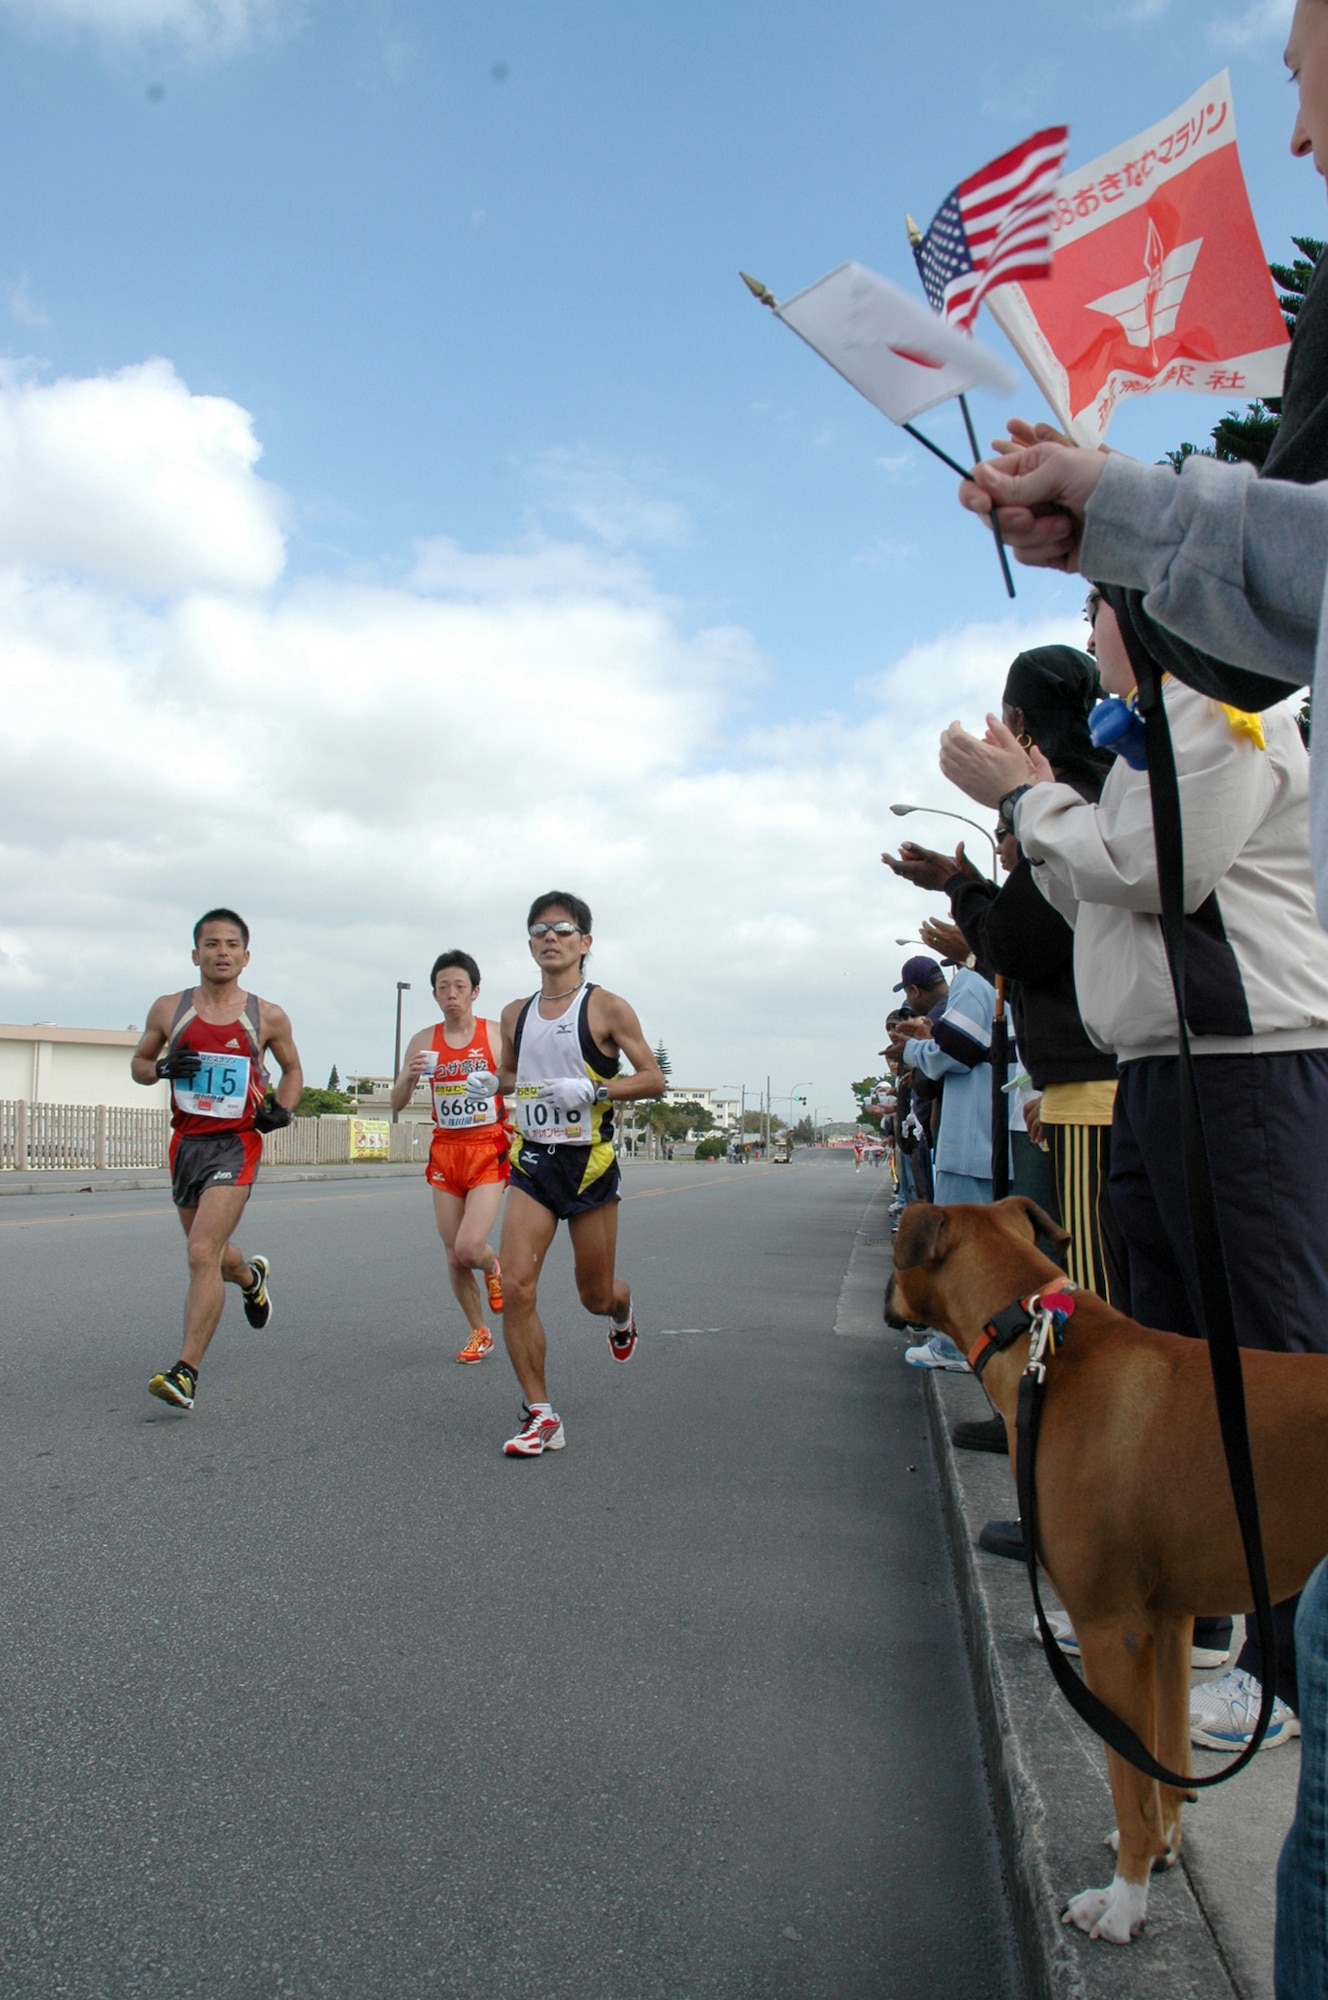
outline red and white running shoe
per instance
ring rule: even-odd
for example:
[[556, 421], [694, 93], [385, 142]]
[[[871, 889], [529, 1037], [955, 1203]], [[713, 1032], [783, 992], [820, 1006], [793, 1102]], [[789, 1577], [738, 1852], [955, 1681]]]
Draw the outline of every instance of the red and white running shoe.
[[536, 1412], [523, 1405], [524, 1417], [521, 1429], [504, 1444], [504, 1454], [510, 1456], [540, 1456], [546, 1451], [562, 1449], [566, 1441], [561, 1418], [552, 1411]]
[[610, 1319], [608, 1331], [608, 1342], [611, 1354], [616, 1361], [623, 1363], [630, 1361], [636, 1348], [638, 1333], [633, 1307], [629, 1302], [629, 1318], [625, 1327], [619, 1327]]

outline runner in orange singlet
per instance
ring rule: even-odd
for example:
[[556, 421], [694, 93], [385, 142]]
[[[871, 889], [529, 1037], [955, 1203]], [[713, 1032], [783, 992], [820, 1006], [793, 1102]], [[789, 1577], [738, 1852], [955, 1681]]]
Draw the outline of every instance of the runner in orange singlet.
[[422, 1077], [430, 1077], [435, 1126], [427, 1173], [433, 1196], [438, 1230], [447, 1250], [450, 1283], [472, 1332], [456, 1359], [463, 1363], [478, 1363], [493, 1350], [494, 1340], [485, 1323], [475, 1271], [484, 1275], [490, 1312], [503, 1313], [500, 1263], [488, 1241], [509, 1178], [507, 1129], [497, 1073], [501, 1041], [499, 1024], [474, 1016], [481, 976], [475, 960], [462, 950], [441, 953], [431, 971], [431, 986], [444, 1020], [412, 1037], [391, 1095], [392, 1109], [401, 1111]]

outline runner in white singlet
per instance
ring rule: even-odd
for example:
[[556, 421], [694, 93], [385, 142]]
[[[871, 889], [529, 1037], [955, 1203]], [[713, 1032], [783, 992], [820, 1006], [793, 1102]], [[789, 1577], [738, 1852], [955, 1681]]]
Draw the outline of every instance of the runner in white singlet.
[[[579, 1297], [589, 1312], [609, 1319], [609, 1352], [621, 1363], [631, 1359], [638, 1335], [629, 1285], [615, 1274], [619, 1172], [613, 1141], [613, 1106], [626, 1100], [660, 1098], [667, 1086], [634, 1011], [623, 999], [585, 981], [584, 962], [591, 948], [591, 913], [585, 903], [562, 891], [537, 898], [528, 914], [529, 947], [542, 975], [540, 992], [503, 1009], [500, 1085], [509, 1098], [515, 1130], [511, 1155], [511, 1180], [500, 1245], [505, 1294], [504, 1339], [524, 1396], [521, 1427], [503, 1448], [509, 1456], [537, 1456], [565, 1445], [563, 1423], [549, 1402], [545, 1374], [546, 1337], [537, 1309], [538, 1274], [561, 1219], [569, 1225]], [[620, 1073], [624, 1055], [635, 1073]]]

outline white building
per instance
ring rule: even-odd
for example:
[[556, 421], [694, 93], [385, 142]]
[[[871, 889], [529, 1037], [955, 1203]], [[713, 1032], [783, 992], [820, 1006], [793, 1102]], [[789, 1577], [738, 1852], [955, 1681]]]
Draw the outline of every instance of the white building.
[[146, 1088], [135, 1083], [130, 1072], [130, 1056], [140, 1037], [140, 1029], [116, 1030], [62, 1027], [47, 1023], [29, 1024], [0, 1024], [0, 1099], [63, 1104], [150, 1107], [168, 1107], [171, 1087], [164, 1080]]

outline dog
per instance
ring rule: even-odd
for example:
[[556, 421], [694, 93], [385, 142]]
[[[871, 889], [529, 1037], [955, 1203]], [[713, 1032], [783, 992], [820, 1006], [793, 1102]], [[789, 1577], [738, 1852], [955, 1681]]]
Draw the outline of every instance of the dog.
[[[1037, 1456], [1038, 1558], [1073, 1622], [1087, 1684], [1173, 1773], [1190, 1776], [1189, 1700], [1193, 1618], [1251, 1610], [1252, 1599], [1219, 1430], [1206, 1343], [1142, 1327], [1093, 1294], [1076, 1290], [1061, 1346], [1049, 1362]], [[1065, 1274], [1034, 1246], [1039, 1237], [1060, 1249], [1070, 1237], [1029, 1198], [1013, 1197], [987, 1206], [911, 1204], [898, 1231], [885, 1315], [892, 1326], [921, 1322], [948, 1333], [967, 1356], [981, 1344], [987, 1323], [1017, 1301], [1066, 1286]], [[1272, 1602], [1293, 1597], [1328, 1550], [1328, 1356], [1241, 1350], [1251, 1447]], [[1109, 1778], [1117, 1820], [1115, 1877], [1109, 1886], [1074, 1895], [1063, 1919], [1099, 1939], [1127, 1945], [1145, 1921], [1150, 1871], [1173, 1864], [1180, 1851], [1182, 1802], [1196, 1792], [1158, 1785], [1108, 1749]], [[1018, 1391], [1030, 1344], [1028, 1333], [989, 1353], [982, 1384], [1005, 1420], [1014, 1469]]]

